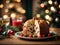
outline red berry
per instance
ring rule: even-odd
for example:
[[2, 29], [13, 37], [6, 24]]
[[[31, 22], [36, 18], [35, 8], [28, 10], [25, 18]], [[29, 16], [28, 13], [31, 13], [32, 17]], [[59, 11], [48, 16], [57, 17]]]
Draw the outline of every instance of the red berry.
[[24, 36], [24, 34], [19, 34], [22, 36]]
[[52, 36], [50, 35], [52, 34], [48, 34], [48, 37]]
[[44, 33], [42, 36], [43, 37], [45, 37]]
[[31, 38], [34, 36], [30, 35], [28, 36]]

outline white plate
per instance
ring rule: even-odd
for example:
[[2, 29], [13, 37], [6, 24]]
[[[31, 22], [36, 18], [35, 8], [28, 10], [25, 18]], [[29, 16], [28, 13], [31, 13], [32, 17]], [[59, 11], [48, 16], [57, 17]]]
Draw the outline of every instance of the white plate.
[[55, 32], [49, 32], [53, 35], [52, 36], [48, 37], [43, 37], [39, 38], [35, 37], [32, 38], [28, 37], [20, 36], [21, 32], [16, 32], [15, 35], [16, 36], [19, 38], [24, 39], [36, 40], [43, 39], [48, 39], [53, 38], [57, 36]]

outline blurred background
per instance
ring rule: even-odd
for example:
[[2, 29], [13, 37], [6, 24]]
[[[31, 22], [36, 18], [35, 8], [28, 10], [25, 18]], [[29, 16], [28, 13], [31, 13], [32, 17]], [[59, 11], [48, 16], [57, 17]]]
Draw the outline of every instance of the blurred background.
[[[23, 20], [23, 22], [24, 22], [29, 19], [30, 19], [35, 16], [39, 17], [39, 16], [45, 20], [46, 20], [46, 21], [51, 27], [55, 27], [60, 28], [60, 1], [58, 0], [0, 0], [0, 18], [4, 18], [2, 19], [4, 20], [9, 20], [11, 18], [9, 17], [14, 18], [21, 18], [19, 19]], [[1, 20], [1, 19], [0, 19], [0, 20]]]

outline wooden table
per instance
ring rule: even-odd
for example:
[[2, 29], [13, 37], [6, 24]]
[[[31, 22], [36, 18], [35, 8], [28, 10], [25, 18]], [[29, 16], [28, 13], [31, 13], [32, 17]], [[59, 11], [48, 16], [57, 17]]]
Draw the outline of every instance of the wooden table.
[[[0, 40], [0, 44], [18, 44], [16, 45], [21, 44], [26, 44], [24, 45], [33, 44], [31, 45], [39, 44], [43, 44], [41, 45], [47, 44], [45, 45], [50, 44], [54, 44], [52, 45], [56, 44], [60, 44], [60, 39], [59, 38], [55, 40], [49, 41], [28, 41], [19, 39], [15, 36], [12, 36], [12, 38], [7, 38], [3, 40]], [[50, 31], [56, 32], [59, 37], [60, 35], [60, 29], [58, 28], [50, 28]]]

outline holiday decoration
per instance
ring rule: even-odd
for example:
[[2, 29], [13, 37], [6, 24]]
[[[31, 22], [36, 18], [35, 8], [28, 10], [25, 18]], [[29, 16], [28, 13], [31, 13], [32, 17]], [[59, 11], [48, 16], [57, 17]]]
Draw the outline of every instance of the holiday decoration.
[[[60, 16], [59, 15], [60, 15], [60, 4], [59, 5], [60, 1], [59, 0], [40, 0], [40, 2], [37, 3], [39, 6], [37, 6], [36, 10], [33, 12], [35, 17], [37, 14], [40, 14], [40, 16], [42, 19], [46, 20], [46, 21], [48, 24], [51, 24], [52, 27], [60, 27], [60, 21], [59, 20], [60, 19]], [[58, 17], [56, 18], [56, 17]], [[58, 19], [57, 19], [58, 18]]]

